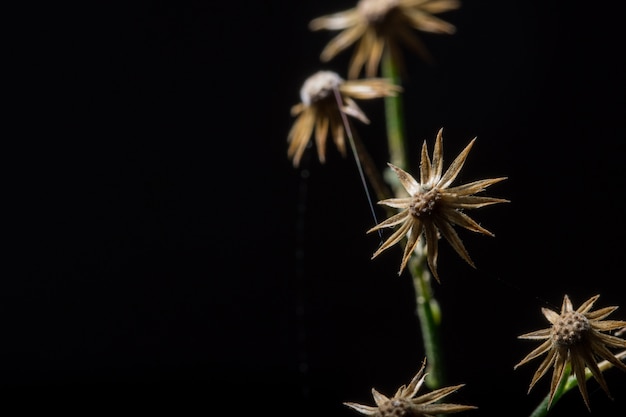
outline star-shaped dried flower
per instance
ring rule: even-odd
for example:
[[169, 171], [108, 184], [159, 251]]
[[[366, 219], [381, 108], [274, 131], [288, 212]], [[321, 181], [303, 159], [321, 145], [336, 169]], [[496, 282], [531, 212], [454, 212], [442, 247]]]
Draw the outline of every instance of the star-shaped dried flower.
[[550, 387], [550, 397], [548, 407], [551, 405], [556, 389], [566, 375], [566, 364], [571, 364], [571, 371], [576, 377], [578, 386], [587, 407], [590, 411], [589, 401], [586, 385], [585, 367], [589, 369], [606, 394], [611, 398], [607, 385], [602, 373], [597, 364], [597, 359], [601, 358], [626, 372], [626, 365], [611, 352], [608, 348], [626, 348], [626, 340], [603, 332], [614, 330], [626, 326], [626, 321], [603, 320], [618, 308], [617, 306], [607, 307], [594, 311], [590, 310], [600, 295], [593, 296], [581, 305], [578, 309], [574, 310], [569, 297], [565, 294], [560, 314], [550, 309], [542, 308], [542, 312], [546, 319], [551, 323], [551, 327], [519, 336], [520, 339], [545, 340], [542, 344], [531, 352], [513, 368], [514, 369], [545, 353], [548, 353], [532, 378], [529, 388], [529, 392], [540, 378], [552, 367], [553, 371]]
[[[337, 73], [330, 71], [318, 71], [305, 80], [300, 91], [301, 102], [292, 107], [291, 114], [297, 117], [288, 134], [288, 157], [292, 159], [295, 167], [299, 166], [303, 154], [314, 132], [318, 156], [321, 163], [325, 163], [326, 147], [326, 142], [329, 130], [340, 153], [345, 157], [346, 151], [344, 129], [341, 112], [356, 118], [364, 123], [369, 124], [369, 120], [353, 99], [370, 99], [388, 96], [395, 96], [402, 88], [392, 84], [385, 79], [373, 78], [347, 81], [341, 78]], [[341, 106], [337, 103], [341, 99]]]
[[431, 60], [430, 54], [420, 39], [411, 30], [415, 29], [436, 34], [453, 34], [456, 30], [455, 26], [432, 15], [460, 8], [460, 1], [456, 0], [360, 0], [354, 8], [314, 19], [309, 23], [310, 30], [340, 30], [341, 32], [328, 43], [321, 53], [321, 60], [327, 62], [342, 51], [358, 41], [349, 69], [349, 78], [357, 78], [358, 74], [365, 65], [367, 77], [375, 76], [385, 48], [389, 48], [393, 61], [402, 68], [403, 59], [400, 50], [400, 42], [413, 50], [427, 61]]
[[443, 175], [442, 129], [440, 129], [436, 138], [432, 161], [428, 155], [426, 141], [422, 146], [420, 170], [420, 182], [403, 170], [389, 163], [389, 167], [397, 174], [400, 182], [409, 195], [408, 197], [381, 200], [377, 203], [403, 210], [368, 230], [367, 234], [380, 229], [400, 225], [396, 231], [383, 243], [373, 255], [372, 259], [388, 248], [399, 242], [406, 236], [408, 240], [406, 244], [399, 272], [401, 274], [417, 245], [422, 234], [425, 234], [428, 265], [435, 278], [440, 281], [437, 271], [438, 245], [439, 234], [443, 235], [459, 255], [474, 268], [473, 262], [454, 228], [457, 225], [469, 230], [491, 236], [494, 235], [465, 214], [463, 210], [478, 208], [497, 203], [508, 202], [508, 200], [474, 195], [485, 190], [489, 186], [507, 178], [505, 177], [480, 180], [454, 187], [450, 186], [459, 173], [476, 138], [471, 141], [452, 163]]
[[478, 408], [473, 406], [444, 403], [439, 402], [440, 400], [464, 386], [464, 384], [438, 389], [415, 398], [414, 397], [424, 383], [426, 375], [424, 372], [426, 361], [424, 360], [420, 369], [408, 386], [402, 385], [397, 391], [393, 397], [389, 398], [372, 388], [372, 393], [376, 407], [349, 402], [343, 403], [364, 415], [373, 415], [377, 417], [394, 417], [398, 416], [413, 417], [430, 417], [441, 414], [448, 414], [455, 413]]

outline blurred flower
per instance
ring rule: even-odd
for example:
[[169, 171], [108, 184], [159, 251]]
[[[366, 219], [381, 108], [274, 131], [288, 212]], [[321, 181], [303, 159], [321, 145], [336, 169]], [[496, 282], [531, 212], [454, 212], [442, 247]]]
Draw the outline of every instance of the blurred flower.
[[542, 307], [542, 313], [551, 324], [550, 328], [536, 331], [519, 336], [520, 339], [545, 340], [542, 344], [530, 353], [513, 368], [516, 368], [547, 352], [547, 355], [535, 373], [530, 384], [529, 392], [540, 378], [551, 368], [553, 369], [550, 391], [549, 407], [552, 402], [555, 391], [563, 379], [567, 377], [565, 372], [567, 363], [571, 364], [571, 371], [576, 377], [578, 386], [587, 407], [590, 411], [589, 400], [586, 387], [585, 367], [589, 368], [593, 376], [608, 396], [611, 397], [605, 380], [602, 373], [597, 364], [597, 358], [602, 358], [621, 370], [626, 371], [626, 365], [615, 356], [608, 348], [626, 348], [626, 340], [602, 332], [613, 330], [626, 326], [626, 321], [603, 320], [619, 307], [615, 306], [590, 311], [594, 303], [600, 296], [594, 296], [581, 305], [578, 309], [574, 310], [570, 299], [565, 294], [560, 314]]
[[406, 244], [399, 272], [401, 274], [418, 243], [421, 235], [424, 234], [426, 240], [428, 265], [435, 278], [439, 281], [437, 270], [438, 246], [439, 234], [443, 235], [459, 255], [471, 266], [475, 267], [453, 226], [457, 225], [469, 230], [491, 236], [493, 235], [463, 212], [464, 209], [473, 209], [497, 203], [507, 202], [509, 200], [472, 195], [483, 191], [489, 186], [507, 178], [505, 177], [481, 180], [454, 187], [450, 186], [459, 173], [474, 142], [475, 137], [457, 157], [443, 175], [442, 128], [437, 135], [432, 162], [429, 157], [426, 142], [422, 146], [420, 170], [420, 182], [403, 170], [391, 164], [387, 164], [397, 175], [402, 185], [409, 195], [408, 197], [382, 200], [377, 203], [403, 210], [368, 230], [368, 233], [384, 228], [401, 225], [378, 249], [373, 255], [372, 259], [388, 248], [399, 242], [406, 236], [408, 240]]
[[376, 407], [349, 402], [343, 403], [364, 415], [374, 415], [378, 417], [411, 416], [417, 417], [422, 416], [433, 416], [439, 414], [450, 414], [477, 408], [478, 407], [457, 404], [439, 403], [440, 400], [464, 386], [464, 384], [438, 389], [415, 398], [415, 396], [423, 384], [427, 374], [424, 374], [425, 364], [425, 359], [420, 369], [408, 386], [401, 386], [392, 398], [387, 397], [372, 388], [372, 393]]
[[[369, 99], [395, 95], [401, 91], [401, 87], [393, 85], [384, 79], [376, 78], [346, 81], [333, 71], [319, 71], [308, 78], [304, 83], [300, 91], [301, 102], [292, 107], [291, 114], [297, 117], [288, 134], [288, 157], [293, 159], [294, 166], [298, 167], [302, 156], [314, 132], [318, 156], [321, 163], [325, 163], [326, 143], [329, 129], [337, 147], [342, 155], [346, 154], [345, 140], [341, 112], [356, 118], [364, 123], [369, 124], [369, 120], [353, 99]], [[341, 100], [340, 106], [337, 100]]]
[[412, 49], [424, 59], [430, 61], [430, 55], [420, 39], [412, 33], [411, 29], [440, 34], [454, 34], [455, 26], [432, 15], [460, 8], [460, 1], [456, 0], [360, 0], [354, 8], [314, 19], [309, 24], [310, 30], [340, 30], [341, 32], [328, 43], [321, 53], [321, 60], [327, 62], [342, 51], [358, 41], [358, 45], [352, 57], [349, 70], [349, 78], [357, 78], [362, 68], [366, 65], [366, 76], [371, 77], [376, 74], [384, 49], [388, 47], [395, 64], [402, 66], [403, 61], [399, 46], [400, 42]]

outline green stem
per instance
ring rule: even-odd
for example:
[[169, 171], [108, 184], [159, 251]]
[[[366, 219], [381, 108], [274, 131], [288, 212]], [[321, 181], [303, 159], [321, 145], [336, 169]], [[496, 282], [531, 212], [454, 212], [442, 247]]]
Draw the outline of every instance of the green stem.
[[[551, 406], [552, 406], [567, 392], [578, 385], [576, 377], [573, 375], [563, 379], [555, 391]], [[529, 417], [545, 417], [549, 411], [548, 406], [550, 397], [549, 393], [536, 408]], [[598, 364], [598, 367], [602, 373], [615, 365], [605, 360]], [[623, 361], [626, 357], [626, 351], [623, 351], [615, 355], [616, 358]], [[585, 375], [586, 380], [590, 379], [592, 375], [590, 371], [586, 368]], [[569, 369], [565, 371], [569, 373]]]
[[[430, 273], [426, 265], [426, 258], [424, 254], [424, 247], [420, 246], [419, 254], [414, 254], [410, 262], [409, 269], [413, 279], [416, 298], [416, 310], [420, 326], [424, 348], [427, 360], [427, 372], [426, 385], [432, 389], [442, 388], [444, 381], [443, 362], [439, 328], [440, 322], [440, 312], [438, 303], [432, 295]], [[404, 117], [401, 94], [394, 97], [385, 97], [385, 104], [386, 122], [390, 162], [394, 165], [407, 170], [406, 144], [404, 130]], [[382, 65], [382, 76], [395, 85], [401, 85], [399, 72], [388, 49], [383, 56]], [[389, 169], [384, 177], [392, 187], [395, 195], [399, 198], [405, 191], [393, 173]]]
[[409, 262], [409, 267], [413, 280], [416, 297], [416, 306], [422, 337], [424, 347], [427, 359], [427, 370], [426, 385], [432, 389], [441, 388], [444, 384], [444, 371], [439, 328], [441, 320], [441, 312], [438, 303], [432, 294], [430, 273], [426, 267], [424, 252], [422, 247], [421, 255], [414, 255]]

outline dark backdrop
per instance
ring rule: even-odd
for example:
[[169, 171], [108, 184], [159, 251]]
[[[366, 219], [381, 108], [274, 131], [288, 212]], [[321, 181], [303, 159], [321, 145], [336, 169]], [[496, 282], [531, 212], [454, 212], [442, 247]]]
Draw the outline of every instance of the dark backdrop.
[[[269, 0], [253, 2], [142, 2], [28, 10], [26, 22], [14, 36], [19, 67], [15, 84], [20, 92], [13, 106], [19, 129], [6, 133], [17, 152], [6, 155], [15, 167], [7, 178], [7, 206], [17, 209], [4, 219], [18, 232], [11, 236], [0, 296], [0, 390], [4, 405], [87, 416], [104, 411], [189, 415], [216, 413], [216, 408], [239, 416], [260, 412], [290, 415], [355, 415], [342, 401], [372, 403], [371, 386], [390, 396], [418, 370], [423, 354], [409, 276], [396, 276], [401, 254], [396, 248], [372, 261], [370, 257], [380, 241], [365, 232], [374, 222], [353, 158], [342, 159], [331, 144], [326, 165], [319, 163], [310, 149], [299, 170], [286, 157], [286, 134], [293, 120], [289, 113], [304, 79], [321, 68], [345, 74], [349, 52], [324, 65], [317, 58], [332, 34], [307, 30], [311, 18], [352, 7], [351, 1], [304, 2]], [[511, 199], [511, 203], [476, 210], [472, 216], [496, 234], [495, 238], [459, 232], [478, 268], [472, 269], [442, 243], [439, 271], [443, 281], [433, 287], [442, 308], [448, 384], [468, 384], [450, 400], [481, 407], [471, 415], [527, 416], [548, 390], [547, 376], [526, 396], [527, 385], [539, 361], [514, 371], [512, 366], [536, 345], [515, 336], [546, 326], [540, 307], [558, 308], [565, 293], [577, 305], [599, 293], [598, 307], [625, 304], [623, 268], [624, 201], [624, 58], [618, 38], [617, 10], [580, 1], [464, 1], [461, 9], [441, 16], [458, 27], [455, 36], [422, 36], [437, 61], [432, 67], [407, 53], [408, 74], [403, 95], [414, 171], [423, 139], [432, 146], [437, 129], [444, 126], [444, 149], [448, 162], [475, 136], [479, 137], [458, 181], [507, 175], [508, 180], [491, 187], [489, 195]], [[387, 162], [382, 101], [361, 102], [372, 123], [354, 125], [380, 167]], [[609, 401], [594, 381], [588, 383], [594, 415], [614, 414], [625, 407], [625, 375], [614, 369], [605, 374], [616, 401]], [[553, 415], [586, 415], [579, 393], [572, 392], [556, 406]], [[612, 317], [626, 319], [622, 309]]]

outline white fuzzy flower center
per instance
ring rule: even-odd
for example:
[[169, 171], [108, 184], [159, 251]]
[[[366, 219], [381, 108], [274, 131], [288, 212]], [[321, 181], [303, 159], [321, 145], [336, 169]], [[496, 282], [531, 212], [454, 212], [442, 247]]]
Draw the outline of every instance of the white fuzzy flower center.
[[330, 71], [319, 71], [308, 78], [304, 83], [300, 91], [300, 95], [302, 103], [308, 106], [312, 103], [322, 100], [333, 94], [333, 90], [343, 83], [344, 81], [337, 73]]

